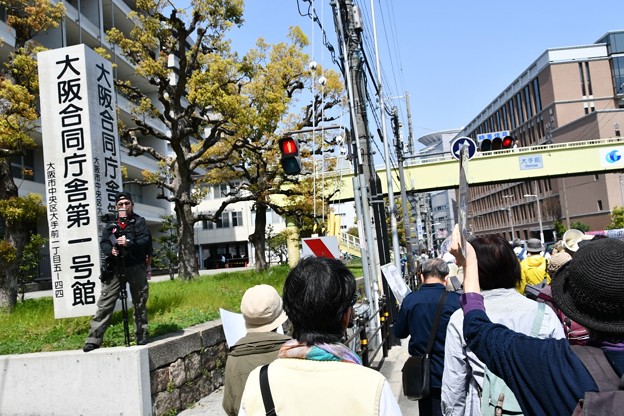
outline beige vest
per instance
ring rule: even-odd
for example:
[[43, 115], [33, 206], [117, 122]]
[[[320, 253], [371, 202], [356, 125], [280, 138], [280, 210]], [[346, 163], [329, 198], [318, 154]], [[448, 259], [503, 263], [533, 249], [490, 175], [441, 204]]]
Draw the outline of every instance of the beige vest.
[[[378, 415], [383, 384], [385, 379], [379, 372], [353, 363], [294, 359], [278, 359], [268, 367], [268, 377], [277, 415], [282, 416], [294, 415], [299, 416], [339, 415], [343, 416], [356, 415]], [[242, 399], [242, 404], [248, 416], [262, 416], [266, 414], [263, 404], [259, 381], [259, 368], [255, 368], [248, 378]]]

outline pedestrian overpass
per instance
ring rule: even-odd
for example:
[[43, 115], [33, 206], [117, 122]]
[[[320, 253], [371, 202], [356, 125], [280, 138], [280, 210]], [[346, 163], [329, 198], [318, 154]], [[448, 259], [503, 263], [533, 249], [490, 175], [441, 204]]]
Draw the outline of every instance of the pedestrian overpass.
[[[611, 138], [527, 147], [476, 153], [467, 165], [466, 173], [468, 185], [480, 185], [558, 177], [624, 171], [624, 137]], [[455, 188], [459, 187], [459, 162], [450, 154], [428, 157], [424, 155], [420, 158], [407, 161], [404, 165], [405, 188], [407, 192], [422, 192]], [[339, 191], [332, 197], [332, 202], [341, 202], [354, 200], [352, 170], [343, 170], [325, 174], [327, 179], [339, 177], [336, 187]], [[386, 170], [384, 166], [376, 169], [381, 181], [383, 195], [387, 194]], [[392, 169], [393, 191], [397, 193], [401, 190], [397, 169]]]

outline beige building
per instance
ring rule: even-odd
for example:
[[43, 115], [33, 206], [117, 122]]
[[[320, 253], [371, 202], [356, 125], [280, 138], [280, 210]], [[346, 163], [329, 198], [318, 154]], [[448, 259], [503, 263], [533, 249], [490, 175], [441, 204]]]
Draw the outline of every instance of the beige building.
[[[620, 135], [620, 129], [624, 127], [624, 31], [609, 32], [595, 43], [590, 45], [550, 49], [542, 54], [493, 101], [458, 134], [476, 139], [481, 134], [508, 130], [520, 147], [608, 138]], [[602, 230], [610, 223], [610, 211], [615, 207], [624, 205], [623, 180], [621, 173], [608, 173], [555, 178], [471, 187], [468, 225], [474, 234], [494, 233], [504, 235], [509, 239], [540, 238], [540, 216], [545, 241], [556, 240], [553, 223], [560, 220], [567, 229], [577, 221], [587, 224], [591, 230]]]

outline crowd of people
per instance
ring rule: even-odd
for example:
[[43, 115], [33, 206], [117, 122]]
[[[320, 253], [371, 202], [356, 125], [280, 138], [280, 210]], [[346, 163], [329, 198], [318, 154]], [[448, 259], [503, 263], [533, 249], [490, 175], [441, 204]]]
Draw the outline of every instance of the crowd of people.
[[[584, 360], [582, 351], [589, 352], [593, 359], [609, 363], [601, 369], [606, 373], [610, 372], [615, 379], [621, 378], [624, 370], [624, 279], [622, 275], [622, 267], [624, 260], [624, 241], [605, 238], [586, 240], [571, 253], [571, 260], [559, 266], [552, 278], [551, 289], [554, 306], [569, 318], [584, 326], [589, 334], [589, 343], [593, 348], [582, 350], [571, 348], [571, 343], [566, 339], [541, 339], [523, 334], [492, 321], [488, 307], [481, 292], [481, 257], [470, 241], [466, 244], [464, 257], [458, 238], [454, 238], [453, 253], [464, 268], [464, 293], [461, 299], [464, 321], [463, 327], [467, 348], [495, 374], [504, 380], [517, 399], [524, 414], [537, 415], [568, 415], [580, 410], [576, 407], [583, 398], [585, 407], [599, 406], [612, 407], [609, 413], [604, 410], [586, 414], [619, 414], [623, 403], [621, 395], [598, 395], [599, 378], [588, 361]], [[456, 228], [453, 235], [458, 236], [459, 232]], [[615, 410], [619, 398], [619, 410]]]
[[[568, 239], [557, 244], [547, 260], [540, 240], [529, 240], [521, 251], [500, 236], [488, 235], [468, 238], [463, 248], [456, 227], [450, 253], [443, 257], [425, 259], [419, 266], [420, 287], [404, 298], [393, 326], [395, 337], [408, 339], [408, 352], [415, 356], [425, 354], [437, 308], [441, 311], [430, 354], [430, 392], [418, 401], [419, 415], [569, 415], [583, 402], [586, 409], [599, 405], [608, 408], [622, 402], [598, 394], [600, 381], [582, 354], [601, 357], [624, 387], [624, 283], [624, 242], [605, 238]], [[304, 259], [288, 274], [283, 291], [283, 304], [274, 288], [249, 298], [259, 287], [249, 288], [240, 306], [246, 321], [262, 316], [255, 324], [249, 324], [247, 336], [232, 347], [226, 367], [226, 392], [223, 405], [229, 415], [292, 414], [357, 414], [400, 415], [401, 411], [384, 377], [375, 371], [362, 366], [358, 357], [340, 342], [349, 322], [355, 295], [355, 279], [340, 260], [309, 257]], [[292, 335], [275, 334], [275, 328], [287, 318], [292, 325]], [[451, 269], [464, 280], [460, 289], [448, 283]]]
[[[418, 399], [419, 415], [520, 415], [618, 414], [624, 405], [624, 241], [569, 230], [547, 256], [541, 240], [530, 238], [524, 246], [495, 235], [472, 236], [463, 243], [456, 225], [448, 253], [438, 258], [422, 258], [418, 271], [421, 285], [404, 298], [392, 328], [397, 338], [408, 338], [409, 355], [429, 357], [428, 393]], [[379, 372], [363, 366], [357, 354], [341, 343], [352, 318], [356, 295], [356, 279], [342, 260], [319, 257], [305, 257], [288, 273], [281, 298], [276, 289], [264, 284], [249, 288], [242, 297], [240, 307], [248, 333], [230, 347], [226, 364], [223, 407], [228, 415], [308, 415], [327, 414], [354, 415], [401, 415], [399, 405], [386, 379]], [[117, 217], [103, 232], [100, 243], [103, 254], [114, 260], [115, 270], [103, 282], [102, 291], [83, 351], [88, 352], [100, 347], [123, 284], [129, 284], [133, 302], [137, 345], [147, 343], [147, 317], [145, 306], [148, 295], [146, 260], [151, 256], [151, 239], [144, 218], [134, 213], [131, 194], [122, 191], [116, 196]], [[288, 334], [278, 331], [285, 323], [292, 327]], [[602, 394], [607, 390], [617, 390], [619, 394]]]
[[248, 375], [242, 395], [238, 415], [401, 415], [397, 401], [386, 379], [378, 372], [362, 365], [359, 357], [341, 342], [350, 321], [356, 299], [356, 279], [341, 260], [318, 257], [305, 257], [287, 275], [283, 290], [283, 307], [292, 326], [292, 339], [285, 342], [278, 351], [277, 358], [266, 365], [256, 368]]

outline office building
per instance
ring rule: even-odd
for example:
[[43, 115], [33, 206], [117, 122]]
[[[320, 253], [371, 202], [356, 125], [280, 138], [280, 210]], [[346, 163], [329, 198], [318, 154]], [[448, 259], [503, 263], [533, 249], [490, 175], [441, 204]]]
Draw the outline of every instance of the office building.
[[[592, 44], [548, 49], [533, 62], [458, 134], [475, 138], [480, 134], [508, 130], [519, 142], [519, 146], [534, 146], [609, 138], [620, 135], [620, 126], [624, 126], [624, 31], [611, 31]], [[602, 230], [610, 223], [610, 211], [616, 206], [624, 205], [622, 174], [614, 173], [594, 174], [471, 187], [469, 226], [474, 234], [494, 233], [504, 235], [509, 239], [540, 238], [540, 216], [545, 242], [562, 237], [555, 235], [553, 223], [560, 220], [567, 229], [575, 222], [582, 222], [592, 230]]]

